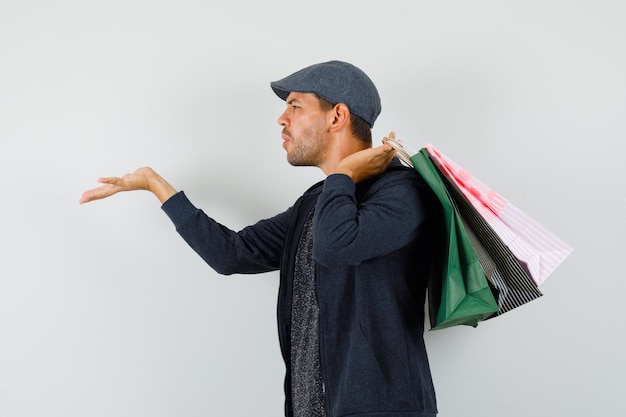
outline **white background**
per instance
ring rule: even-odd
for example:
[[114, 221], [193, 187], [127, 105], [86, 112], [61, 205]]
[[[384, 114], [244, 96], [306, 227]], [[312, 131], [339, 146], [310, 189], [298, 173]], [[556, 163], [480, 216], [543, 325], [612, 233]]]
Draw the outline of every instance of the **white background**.
[[626, 103], [626, 5], [623, 0], [461, 1], [198, 1], [112, 0], [106, 1], [0, 0], [0, 307], [0, 417], [282, 416], [282, 365], [274, 322], [278, 275], [219, 277], [181, 240], [151, 194], [136, 192], [81, 206], [77, 199], [102, 176], [120, 175], [145, 165], [152, 166], [200, 207], [234, 230], [285, 209], [323, 173], [314, 168], [292, 168], [286, 161], [276, 120], [285, 105], [270, 90], [268, 83], [313, 63], [334, 59], [350, 61], [364, 69], [379, 86], [384, 109], [373, 131], [377, 142], [392, 129], [413, 149], [432, 143], [577, 249], [541, 287], [544, 297], [477, 328], [456, 328], [425, 333], [442, 417], [626, 416], [624, 271], [626, 189], [623, 162]]

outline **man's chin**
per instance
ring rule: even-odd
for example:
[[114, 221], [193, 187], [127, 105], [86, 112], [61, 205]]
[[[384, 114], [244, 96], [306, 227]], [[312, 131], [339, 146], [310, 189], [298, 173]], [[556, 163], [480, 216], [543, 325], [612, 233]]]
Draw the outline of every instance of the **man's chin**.
[[299, 166], [297, 167], [306, 166], [314, 166], [314, 164], [309, 163], [305, 161], [300, 160], [296, 158], [291, 157], [290, 158], [288, 154], [287, 159], [288, 163], [292, 166]]

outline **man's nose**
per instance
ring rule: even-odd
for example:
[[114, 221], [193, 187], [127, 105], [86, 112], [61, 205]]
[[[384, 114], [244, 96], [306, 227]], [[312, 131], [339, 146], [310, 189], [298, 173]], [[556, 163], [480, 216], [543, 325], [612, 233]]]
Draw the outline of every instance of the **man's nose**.
[[287, 112], [283, 112], [279, 117], [277, 121], [280, 126], [286, 127], [288, 123], [288, 120], [285, 114]]

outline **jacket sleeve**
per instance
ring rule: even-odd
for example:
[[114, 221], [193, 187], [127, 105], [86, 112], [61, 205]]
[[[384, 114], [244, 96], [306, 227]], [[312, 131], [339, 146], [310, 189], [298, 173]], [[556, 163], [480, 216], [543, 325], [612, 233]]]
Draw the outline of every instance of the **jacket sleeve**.
[[361, 201], [357, 201], [355, 185], [348, 176], [340, 174], [330, 175], [326, 180], [315, 210], [313, 231], [314, 247], [313, 257], [320, 263], [329, 267], [343, 265], [358, 265], [367, 260], [388, 254], [401, 248], [417, 238], [427, 216], [429, 200], [428, 187], [415, 172], [400, 171], [386, 174], [374, 183]]
[[237, 273], [258, 273], [279, 269], [282, 250], [289, 217], [290, 209], [269, 219], [263, 220], [238, 232], [232, 230], [220, 224], [193, 205], [182, 191], [169, 199], [162, 205], [162, 209], [170, 218], [181, 236], [216, 272], [226, 275]]

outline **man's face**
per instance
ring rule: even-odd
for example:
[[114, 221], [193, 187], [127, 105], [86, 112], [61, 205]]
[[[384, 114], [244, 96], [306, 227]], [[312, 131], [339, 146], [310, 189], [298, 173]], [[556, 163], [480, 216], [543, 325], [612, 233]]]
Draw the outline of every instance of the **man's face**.
[[300, 93], [292, 92], [286, 99], [287, 108], [277, 121], [283, 128], [282, 133], [283, 147], [287, 152], [287, 159], [290, 164], [296, 166], [321, 166], [325, 159], [325, 154], [327, 150], [327, 129], [328, 112], [322, 109], [319, 99], [313, 93]]

